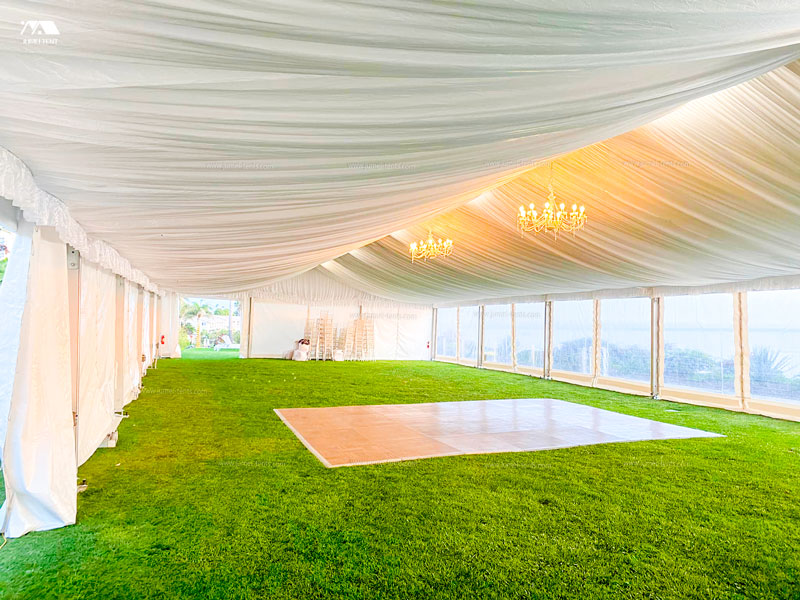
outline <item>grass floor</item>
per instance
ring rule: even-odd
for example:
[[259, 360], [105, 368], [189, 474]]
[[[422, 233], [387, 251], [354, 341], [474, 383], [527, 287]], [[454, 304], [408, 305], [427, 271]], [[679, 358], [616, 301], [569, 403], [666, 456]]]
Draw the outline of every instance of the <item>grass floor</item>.
[[[589, 389], [517, 375], [436, 363], [302, 363], [272, 360], [238, 360], [233, 353], [190, 351], [183, 360], [164, 360], [146, 376], [143, 394], [129, 406], [117, 449], [101, 449], [79, 470], [90, 486], [78, 499], [78, 525], [12, 540], [0, 552], [0, 595], [9, 598], [288, 598], [800, 598], [800, 424]], [[326, 470], [280, 421], [272, 408], [509, 398], [551, 397], [724, 434], [728, 437], [599, 445], [540, 452], [462, 456]]]

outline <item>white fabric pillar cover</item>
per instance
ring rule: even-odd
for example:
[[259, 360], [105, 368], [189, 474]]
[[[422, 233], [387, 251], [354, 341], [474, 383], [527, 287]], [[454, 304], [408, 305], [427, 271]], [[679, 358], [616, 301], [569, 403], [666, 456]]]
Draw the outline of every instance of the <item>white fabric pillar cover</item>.
[[593, 301], [593, 333], [591, 374], [592, 378], [592, 386], [595, 386], [601, 370], [601, 352], [602, 348], [601, 337], [602, 333], [601, 328], [601, 301], [597, 299]]
[[125, 401], [126, 390], [125, 385], [126, 376], [125, 369], [126, 345], [127, 341], [126, 334], [126, 317], [127, 281], [119, 275], [116, 276], [115, 313], [115, 391], [114, 408], [115, 412], [122, 411]]
[[650, 353], [650, 385], [651, 397], [658, 398], [660, 390], [659, 383], [659, 366], [662, 354], [660, 345], [661, 327], [660, 319], [661, 315], [661, 305], [660, 298], [651, 298], [651, 302]]
[[553, 357], [553, 347], [552, 343], [553, 337], [553, 301], [545, 301], [545, 326], [543, 374], [544, 378], [549, 379], [551, 376]]
[[89, 458], [108, 434], [115, 428], [116, 420], [114, 414], [116, 351], [115, 327], [116, 313], [116, 277], [110, 272], [86, 261], [82, 261], [81, 269], [79, 329], [80, 333], [77, 432], [77, 456], [79, 466]]
[[251, 318], [251, 304], [252, 300], [250, 297], [246, 297], [240, 301], [241, 321], [240, 344], [239, 358], [249, 358], [250, 354], [250, 340]]
[[33, 231], [33, 226], [23, 220], [19, 226], [17, 235], [0, 290], [0, 343], [0, 458], [4, 446], [7, 428], [19, 347], [20, 343], [23, 313], [27, 297], [28, 277]]
[[50, 529], [74, 523], [76, 515], [77, 475], [71, 393], [71, 370], [66, 245], [60, 241], [52, 228], [39, 228], [34, 232], [28, 278], [27, 299], [24, 310], [3, 457], [6, 499], [0, 511], [0, 527], [7, 537], [17, 537], [31, 531]]
[[748, 324], [747, 293], [743, 292], [733, 293], [734, 309], [734, 333], [735, 355], [734, 363], [735, 367], [735, 394], [739, 399], [741, 409], [748, 409], [750, 398], [750, 354]]
[[151, 297], [149, 338], [150, 342], [149, 346], [151, 355], [151, 364], [158, 356], [157, 352], [159, 347], [158, 333], [159, 329], [159, 296], [151, 291], [150, 295]]

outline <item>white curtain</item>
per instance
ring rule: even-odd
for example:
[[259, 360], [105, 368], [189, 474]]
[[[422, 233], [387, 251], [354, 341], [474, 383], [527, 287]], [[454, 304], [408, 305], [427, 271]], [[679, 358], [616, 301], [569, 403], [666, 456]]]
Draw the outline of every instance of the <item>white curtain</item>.
[[251, 357], [281, 358], [290, 350], [294, 349], [294, 342], [303, 338], [308, 311], [308, 307], [304, 305], [286, 304], [276, 304], [259, 301], [254, 301], [251, 317], [252, 324]]
[[3, 457], [6, 500], [0, 511], [0, 529], [9, 537], [18, 537], [30, 531], [55, 528], [76, 522], [77, 470], [71, 392], [72, 375], [71, 370], [66, 246], [51, 228], [38, 228], [33, 236], [31, 257], [28, 271], [27, 299], [23, 313]]
[[157, 340], [160, 345], [161, 336], [164, 336], [165, 343], [161, 347], [161, 357], [177, 358], [181, 358], [181, 351], [179, 343], [179, 336], [180, 324], [179, 320], [180, 302], [179, 296], [173, 292], [165, 293], [161, 300], [161, 307], [159, 313], [159, 317], [160, 327], [157, 336]]
[[150, 347], [151, 355], [150, 360], [151, 364], [157, 358], [160, 345], [158, 337], [159, 325], [159, 306], [160, 304], [158, 295], [151, 293], [150, 296], [151, 309], [149, 333]]
[[300, 304], [284, 304], [255, 300], [252, 309], [252, 326], [251, 357], [279, 358], [294, 347], [294, 342], [303, 337], [308, 317], [315, 319], [326, 313], [331, 316], [333, 327], [342, 331], [360, 315], [364, 318], [371, 319], [374, 327], [374, 352], [372, 357], [377, 360], [426, 360], [430, 358], [430, 344], [432, 329], [432, 307], [426, 307], [384, 303], [374, 306], [345, 305], [311, 306]]
[[77, 422], [77, 453], [79, 466], [89, 458], [108, 434], [116, 428], [117, 420], [114, 415], [115, 401], [116, 339], [115, 335], [116, 313], [116, 278], [112, 273], [82, 259], [80, 272], [79, 357], [79, 376]]
[[429, 360], [431, 356], [432, 334], [432, 307], [419, 307], [412, 309], [401, 307], [398, 311], [398, 344], [395, 358], [399, 360]]
[[231, 298], [237, 298], [244, 301], [248, 295], [258, 300], [270, 301], [274, 303], [297, 304], [305, 304], [318, 307], [328, 308], [336, 306], [351, 306], [367, 305], [375, 307], [385, 306], [397, 307], [400, 303], [393, 299], [365, 292], [357, 287], [358, 283], [357, 279], [345, 281], [339, 279], [326, 269], [317, 268], [292, 278], [284, 280], [256, 289], [246, 295], [231, 295]]
[[150, 304], [151, 296], [149, 292], [144, 291], [140, 297], [141, 305], [141, 319], [140, 352], [144, 357], [142, 364], [142, 376], [146, 372], [147, 368], [151, 363], [152, 357], [152, 346], [151, 342], [152, 330], [150, 320], [151, 312], [151, 308]]
[[0, 353], [0, 458], [5, 443], [9, 411], [12, 399], [14, 376], [17, 368], [18, 356], [22, 333], [23, 314], [28, 296], [28, 279], [34, 226], [22, 220], [17, 229], [17, 235], [0, 289]]
[[365, 316], [372, 319], [374, 327], [374, 357], [377, 359], [397, 359], [399, 331], [398, 308], [384, 307], [382, 308], [365, 308], [364, 312]]
[[251, 298], [244, 296], [239, 298], [241, 314], [241, 325], [239, 358], [249, 358], [251, 320]]
[[124, 296], [124, 357], [121, 365], [122, 373], [122, 405], [115, 406], [117, 410], [121, 410], [126, 405], [138, 396], [140, 380], [140, 367], [141, 361], [139, 343], [138, 322], [139, 286], [126, 280]]
[[383, 305], [377, 306], [365, 306], [363, 310], [364, 316], [373, 320], [374, 326], [375, 360], [430, 360], [430, 348], [432, 329], [432, 307], [414, 307], [407, 305], [398, 305], [394, 307]]

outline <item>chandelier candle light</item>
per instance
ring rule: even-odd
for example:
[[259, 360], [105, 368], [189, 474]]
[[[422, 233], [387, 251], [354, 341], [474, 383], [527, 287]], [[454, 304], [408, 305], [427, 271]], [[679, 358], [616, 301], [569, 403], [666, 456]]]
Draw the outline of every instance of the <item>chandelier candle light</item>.
[[537, 233], [552, 231], [555, 237], [560, 231], [573, 232], [583, 228], [586, 220], [585, 207], [573, 204], [570, 212], [567, 212], [564, 203], [557, 204], [552, 182], [553, 176], [553, 162], [550, 166], [550, 176], [548, 184], [549, 194], [540, 215], [532, 202], [527, 210], [524, 206], [520, 206], [519, 213], [517, 217], [517, 225], [522, 233], [533, 231]]
[[430, 230], [429, 232], [428, 239], [417, 242], [412, 242], [409, 247], [412, 264], [416, 260], [425, 260], [440, 257], [445, 257], [451, 255], [453, 248], [453, 242], [449, 239], [443, 240], [440, 238], [435, 241]]

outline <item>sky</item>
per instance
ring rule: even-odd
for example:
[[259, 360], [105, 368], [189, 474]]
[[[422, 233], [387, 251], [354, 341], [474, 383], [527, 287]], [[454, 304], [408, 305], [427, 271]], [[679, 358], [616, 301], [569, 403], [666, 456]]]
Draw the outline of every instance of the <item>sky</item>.
[[[9, 255], [14, 243], [15, 236], [16, 235], [0, 228], [0, 242], [8, 248]], [[0, 255], [0, 260], [4, 257], [1, 253]]]
[[[218, 308], [231, 308], [231, 301], [225, 300], [219, 300], [196, 297], [183, 297], [188, 302], [197, 302], [205, 304], [209, 306], [215, 310]], [[234, 307], [237, 301], [233, 301], [233, 305]]]

